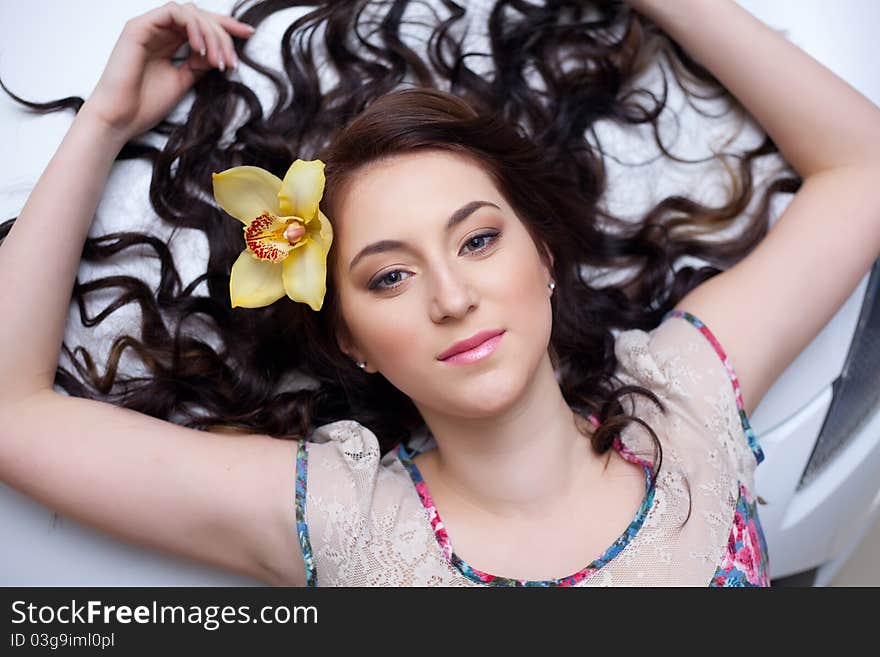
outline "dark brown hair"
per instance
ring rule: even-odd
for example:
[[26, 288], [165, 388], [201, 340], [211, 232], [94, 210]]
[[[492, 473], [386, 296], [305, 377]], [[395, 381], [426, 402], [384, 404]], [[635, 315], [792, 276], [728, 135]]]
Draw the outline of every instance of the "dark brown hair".
[[[656, 433], [642, 420], [626, 412], [620, 400], [633, 392], [647, 397], [665, 411], [659, 399], [645, 387], [616, 385], [613, 330], [650, 329], [691, 289], [744, 257], [767, 233], [771, 195], [796, 192], [802, 181], [793, 171], [769, 185], [755, 211], [737, 235], [720, 241], [715, 234], [745, 214], [753, 195], [751, 166], [756, 158], [779, 152], [767, 135], [755, 149], [715, 155], [730, 176], [732, 193], [717, 208], [677, 195], [665, 198], [636, 221], [617, 217], [606, 209], [606, 156], [594, 128], [598, 121], [649, 126], [662, 153], [677, 163], [692, 163], [671, 154], [661, 140], [657, 122], [666, 105], [667, 71], [661, 66], [662, 97], [639, 83], [650, 62], [665, 62], [689, 99], [721, 99], [743, 117], [743, 107], [704, 69], [649, 22], [618, 1], [550, 1], [539, 6], [512, 0], [497, 1], [488, 16], [489, 53], [462, 52], [465, 37], [452, 34], [467, 11], [455, 2], [442, 1], [450, 16], [434, 18], [425, 61], [408, 46], [401, 29], [408, 1], [283, 2], [269, 0], [236, 4], [233, 15], [256, 26], [281, 8], [306, 7], [283, 34], [281, 73], [259, 63], [237, 42], [239, 59], [272, 81], [278, 99], [267, 113], [251, 88], [214, 70], [197, 83], [192, 107], [183, 122], [162, 121], [154, 131], [169, 138], [160, 149], [137, 139], [126, 145], [119, 158], [145, 157], [153, 163], [150, 200], [155, 212], [173, 227], [203, 231], [209, 246], [205, 273], [184, 288], [168, 245], [148, 233], [122, 232], [87, 239], [82, 255], [87, 262], [101, 262], [133, 247], [148, 246], [159, 260], [161, 278], [156, 290], [133, 276], [110, 276], [75, 284], [73, 294], [83, 325], [92, 327], [126, 303], [137, 302], [142, 312], [141, 336], [122, 335], [115, 340], [102, 373], [85, 348], [62, 345], [76, 372], [59, 365], [55, 382], [71, 395], [101, 399], [193, 428], [264, 433], [280, 438], [305, 438], [316, 426], [341, 419], [355, 419], [377, 433], [383, 453], [424, 426], [413, 402], [379, 374], [365, 374], [337, 347], [336, 329], [343, 328], [328, 262], [328, 292], [321, 312], [284, 299], [262, 309], [230, 308], [228, 283], [231, 266], [243, 247], [240, 225], [211, 202], [211, 173], [244, 164], [259, 166], [281, 176], [295, 158], [324, 160], [327, 183], [321, 209], [331, 218], [349, 179], [359, 168], [390, 155], [428, 148], [448, 150], [469, 158], [488, 172], [538, 244], [546, 244], [555, 259], [551, 353], [565, 400], [583, 416], [594, 412], [600, 423], [591, 440], [597, 453], [607, 453], [615, 436], [632, 421], [646, 427], [663, 459]], [[324, 50], [338, 80], [330, 89], [322, 89], [312, 40], [322, 26]], [[118, 361], [128, 348], [144, 363], [145, 376], [117, 376]], [[114, 302], [95, 316], [87, 313], [86, 297], [102, 290], [119, 290]], [[624, 283], [601, 286], [590, 277], [591, 271], [633, 269]], [[12, 96], [38, 112], [80, 108], [82, 97], [37, 104]], [[480, 55], [491, 61], [490, 72], [472, 70], [467, 61]], [[673, 267], [683, 255], [703, 259], [708, 265]], [[0, 225], [0, 239], [8, 233], [14, 219]], [[739, 159], [737, 172], [726, 158]], [[195, 293], [203, 281], [208, 294]]]

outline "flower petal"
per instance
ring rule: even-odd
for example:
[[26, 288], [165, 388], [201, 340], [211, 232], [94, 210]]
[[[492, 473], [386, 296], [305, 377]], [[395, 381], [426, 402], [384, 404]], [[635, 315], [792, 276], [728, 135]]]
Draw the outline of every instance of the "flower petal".
[[254, 218], [266, 212], [276, 215], [281, 214], [278, 204], [278, 193], [283, 182], [275, 175], [261, 168], [253, 166], [238, 166], [212, 175], [214, 197], [220, 207], [229, 214], [246, 224]]
[[278, 194], [278, 200], [281, 213], [285, 215], [295, 215], [307, 221], [313, 218], [318, 208], [318, 204], [323, 194], [325, 181], [324, 172], [325, 164], [320, 160], [305, 161], [298, 158], [290, 167], [286, 173]]
[[328, 218], [323, 212], [319, 209], [315, 219], [312, 220], [307, 226], [307, 236], [312, 239], [318, 241], [321, 245], [325, 252], [325, 257], [331, 246], [334, 235], [332, 225]]
[[318, 311], [322, 308], [326, 287], [326, 264], [327, 252], [320, 241], [310, 239], [306, 239], [302, 246], [291, 253], [282, 263], [282, 281], [288, 297], [296, 301], [307, 303], [313, 310]]
[[233, 308], [238, 307], [254, 308], [268, 305], [284, 296], [285, 290], [282, 280], [282, 263], [274, 263], [257, 259], [247, 250], [243, 250], [233, 265], [230, 278], [230, 297]]

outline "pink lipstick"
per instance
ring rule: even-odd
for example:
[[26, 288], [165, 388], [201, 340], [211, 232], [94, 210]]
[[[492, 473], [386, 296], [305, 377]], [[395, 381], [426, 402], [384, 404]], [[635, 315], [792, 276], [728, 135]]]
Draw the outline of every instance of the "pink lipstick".
[[500, 342], [504, 334], [503, 330], [499, 331], [495, 330], [481, 333], [468, 340], [458, 343], [441, 355], [447, 356], [439, 359], [446, 363], [463, 364], [472, 363], [483, 359], [490, 355], [496, 348]]

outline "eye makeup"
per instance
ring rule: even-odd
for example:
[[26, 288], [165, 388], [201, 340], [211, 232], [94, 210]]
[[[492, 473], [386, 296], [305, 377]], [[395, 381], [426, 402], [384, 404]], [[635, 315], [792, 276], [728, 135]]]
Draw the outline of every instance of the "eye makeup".
[[[473, 254], [481, 254], [489, 250], [500, 238], [501, 231], [496, 229], [491, 229], [480, 232], [470, 237], [465, 241], [464, 246], [468, 246], [474, 242], [481, 240], [487, 240], [482, 242], [482, 246], [472, 248], [468, 253]], [[367, 288], [372, 291], [386, 291], [395, 289], [400, 286], [403, 282], [397, 282], [391, 285], [382, 285], [393, 274], [402, 274], [409, 273], [401, 269], [395, 269], [375, 275], [367, 284]]]

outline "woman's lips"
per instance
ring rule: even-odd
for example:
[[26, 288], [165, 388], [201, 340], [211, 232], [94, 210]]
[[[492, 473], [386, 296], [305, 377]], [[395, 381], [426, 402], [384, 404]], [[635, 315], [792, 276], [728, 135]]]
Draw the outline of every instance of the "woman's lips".
[[447, 358], [441, 361], [447, 363], [464, 364], [476, 362], [488, 356], [495, 350], [505, 333], [503, 332], [490, 338], [469, 350], [455, 354]]

